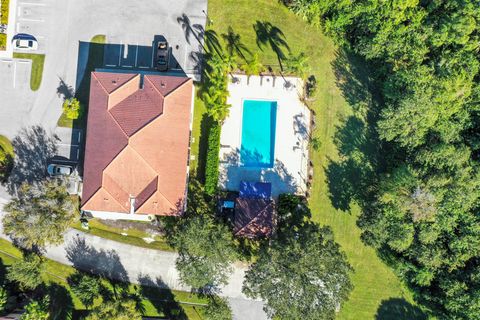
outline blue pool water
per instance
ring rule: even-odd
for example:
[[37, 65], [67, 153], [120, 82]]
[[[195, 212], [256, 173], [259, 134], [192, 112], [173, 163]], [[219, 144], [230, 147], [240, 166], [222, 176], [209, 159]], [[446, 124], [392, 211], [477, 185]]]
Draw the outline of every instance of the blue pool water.
[[249, 100], [244, 100], [243, 105], [242, 132], [240, 155], [240, 159], [243, 166], [250, 167], [273, 167], [274, 159], [275, 134], [276, 124], [276, 120], [277, 102], [273, 101]]

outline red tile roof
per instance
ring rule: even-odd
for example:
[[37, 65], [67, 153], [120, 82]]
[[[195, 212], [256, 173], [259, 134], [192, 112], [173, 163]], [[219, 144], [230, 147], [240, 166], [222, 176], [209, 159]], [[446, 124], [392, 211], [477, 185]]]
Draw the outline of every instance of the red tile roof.
[[135, 198], [134, 213], [165, 215], [180, 215], [185, 201], [192, 95], [193, 85], [191, 79], [182, 77], [151, 75], [145, 75], [142, 81], [140, 74], [126, 74], [93, 72], [91, 81], [84, 169], [84, 181], [82, 199], [82, 210], [130, 213], [131, 198]]
[[274, 201], [270, 199], [250, 198], [242, 198], [238, 197], [235, 202], [234, 233], [237, 236], [249, 238], [267, 237], [271, 235], [273, 227]]

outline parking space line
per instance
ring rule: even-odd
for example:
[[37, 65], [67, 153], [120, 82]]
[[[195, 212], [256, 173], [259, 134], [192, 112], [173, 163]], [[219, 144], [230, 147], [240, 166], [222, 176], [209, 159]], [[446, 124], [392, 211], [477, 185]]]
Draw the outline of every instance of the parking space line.
[[122, 65], [124, 66], [120, 66], [123, 67], [132, 68], [132, 66], [128, 65]]
[[23, 2], [18, 3], [21, 5], [30, 6], [46, 6], [46, 4], [44, 3], [33, 3]]
[[122, 41], [120, 41], [119, 52], [118, 66], [121, 67], [122, 49], [123, 46]]
[[154, 63], [155, 51], [154, 45], [153, 47], [152, 45], [152, 57], [151, 64], [150, 68], [153, 68]]
[[148, 69], [151, 67], [145, 66], [138, 66], [138, 68], [144, 69]]
[[24, 18], [20, 18], [19, 21], [35, 22], [45, 22], [45, 20], [43, 19], [38, 19]]
[[134, 65], [137, 66], [138, 66], [138, 60], [137, 62], [138, 54], [138, 41], [136, 44], [136, 49], [135, 60]]
[[105, 66], [110, 67], [115, 67], [118, 65], [105, 64]]

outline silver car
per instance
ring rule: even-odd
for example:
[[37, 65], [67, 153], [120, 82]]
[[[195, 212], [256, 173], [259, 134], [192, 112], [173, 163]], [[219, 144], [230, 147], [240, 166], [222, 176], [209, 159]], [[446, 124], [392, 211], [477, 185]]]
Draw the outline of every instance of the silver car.
[[31, 35], [27, 34], [19, 34], [15, 35], [12, 41], [15, 50], [23, 50], [34, 51], [38, 49], [38, 43], [36, 39], [36, 38]]
[[73, 167], [67, 165], [53, 164], [49, 164], [47, 167], [47, 173], [51, 176], [68, 176], [72, 174], [73, 172]]

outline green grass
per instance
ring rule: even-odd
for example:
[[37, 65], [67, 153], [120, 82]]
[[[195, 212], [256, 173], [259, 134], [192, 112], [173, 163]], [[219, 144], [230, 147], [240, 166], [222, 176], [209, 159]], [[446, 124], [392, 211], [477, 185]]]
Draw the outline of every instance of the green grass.
[[6, 137], [2, 135], [0, 135], [0, 148], [2, 148], [6, 153], [12, 155], [10, 156], [14, 157], [14, 149], [12, 145], [10, 140]]
[[[164, 238], [160, 236], [154, 236], [155, 241], [148, 243], [142, 239], [146, 237], [151, 237], [150, 235], [141, 230], [130, 228], [126, 230], [105, 225], [96, 219], [89, 219], [89, 230], [81, 229], [81, 224], [78, 220], [71, 226], [78, 230], [97, 236], [115, 241], [146, 248], [167, 251], [175, 251], [166, 242]], [[120, 233], [127, 233], [126, 237]]]
[[1, 3], [0, 18], [0, 24], [8, 24], [9, 12], [9, 4], [10, 0], [1, 0], [0, 3]]
[[[315, 221], [329, 226], [334, 230], [335, 238], [347, 255], [349, 262], [355, 269], [352, 279], [355, 287], [350, 296], [349, 301], [345, 303], [338, 315], [337, 319], [374, 319], [383, 299], [397, 298], [412, 302], [412, 296], [386, 264], [382, 262], [373, 249], [363, 244], [360, 238], [361, 231], [355, 223], [361, 210], [354, 204], [349, 212], [334, 209], [330, 197], [329, 184], [325, 170], [331, 162], [339, 160], [338, 147], [333, 140], [337, 131], [343, 124], [343, 120], [355, 113], [354, 108], [347, 103], [343, 93], [337, 85], [334, 67], [337, 56], [337, 49], [329, 38], [323, 35], [321, 31], [305, 23], [277, 1], [263, 0], [209, 0], [209, 18], [213, 20], [211, 27], [217, 32], [219, 39], [230, 25], [235, 32], [240, 34], [242, 41], [251, 52], [258, 52], [261, 60], [266, 65], [271, 65], [274, 70], [279, 70], [276, 54], [267, 46], [262, 51], [257, 47], [256, 36], [253, 26], [257, 21], [270, 22], [283, 32], [292, 53], [297, 54], [303, 51], [307, 55], [311, 74], [315, 75], [318, 85], [312, 107], [316, 113], [317, 129], [315, 133], [322, 143], [320, 150], [311, 155], [315, 171], [311, 197], [309, 203]], [[194, 124], [198, 124], [205, 109], [195, 110]], [[199, 128], [194, 128], [193, 134], [196, 139], [200, 136]]]
[[106, 42], [106, 36], [104, 35], [96, 35], [93, 37], [92, 38], [90, 42], [92, 43], [101, 44], [105, 44]]
[[19, 59], [27, 59], [32, 60], [32, 67], [30, 81], [30, 87], [32, 91], [37, 91], [40, 87], [42, 79], [44, 64], [45, 56], [44, 54], [14, 53], [12, 57]]
[[5, 34], [0, 34], [0, 50], [4, 50], [6, 49], [7, 35]]
[[[142, 287], [138, 285], [130, 284], [128, 288], [129, 292], [135, 292], [139, 290], [142, 292], [142, 304], [145, 310], [145, 315], [152, 317], [166, 317], [165, 310], [171, 310], [174, 308], [181, 308], [190, 320], [202, 320], [198, 313], [201, 313], [206, 300], [195, 295], [187, 292], [146, 287]], [[67, 278], [75, 272], [75, 268], [61, 264], [52, 260], [45, 259], [45, 270], [42, 274], [42, 278], [45, 283], [55, 284], [65, 289], [71, 299], [75, 310], [84, 310], [85, 306], [76, 298], [67, 282]], [[9, 242], [0, 238], [0, 261], [6, 266], [13, 264], [17, 260], [22, 258], [22, 253]], [[108, 281], [104, 281], [104, 285], [111, 288], [112, 284]], [[96, 299], [95, 305], [102, 303], [102, 299]], [[195, 306], [188, 304], [201, 304]]]

